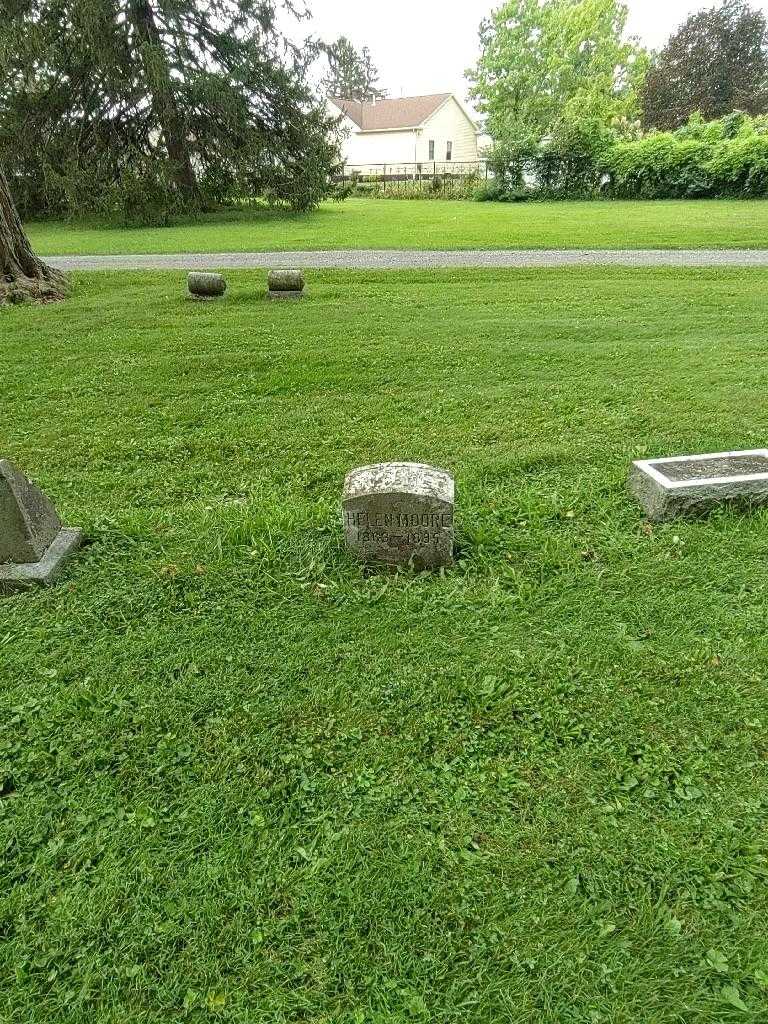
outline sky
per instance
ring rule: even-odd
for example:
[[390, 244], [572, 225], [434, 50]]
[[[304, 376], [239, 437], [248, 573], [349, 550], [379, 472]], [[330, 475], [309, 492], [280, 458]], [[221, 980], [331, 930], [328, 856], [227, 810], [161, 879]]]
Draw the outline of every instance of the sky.
[[[501, 0], [306, 0], [312, 12], [311, 22], [302, 24], [301, 35], [312, 34], [329, 41], [345, 34], [358, 48], [367, 45], [380, 72], [380, 83], [393, 97], [452, 91], [466, 101], [467, 85], [463, 72], [476, 61], [478, 54], [478, 26], [492, 9], [501, 5]], [[715, 0], [626, 0], [630, 9], [629, 32], [638, 36], [647, 47], [658, 48], [688, 15], [700, 9], [715, 6]], [[768, 11], [768, 0], [752, 0], [751, 6]]]

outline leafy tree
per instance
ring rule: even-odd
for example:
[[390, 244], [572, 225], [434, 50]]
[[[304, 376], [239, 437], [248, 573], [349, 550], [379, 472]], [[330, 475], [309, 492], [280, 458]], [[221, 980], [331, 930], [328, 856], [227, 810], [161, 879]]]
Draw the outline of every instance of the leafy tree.
[[387, 92], [378, 88], [379, 73], [373, 64], [369, 49], [365, 46], [360, 53], [346, 37], [341, 36], [334, 43], [321, 45], [328, 64], [328, 71], [322, 82], [323, 91], [328, 95], [354, 99], [363, 102], [385, 97]]
[[49, 267], [34, 254], [22, 226], [12, 199], [6, 176], [0, 166], [0, 304], [9, 301], [19, 301], [27, 297], [48, 300], [60, 297], [64, 294], [64, 276]]
[[0, 156], [20, 186], [21, 207], [38, 213], [98, 207], [130, 215], [135, 210], [143, 220], [166, 218], [174, 209], [197, 208], [236, 197], [265, 193], [298, 209], [315, 205], [324, 194], [336, 155], [323, 106], [306, 85], [306, 69], [316, 51], [292, 47], [278, 31], [278, 8], [293, 9], [291, 1], [255, 0], [0, 0], [3, 29], [0, 47]]
[[487, 129], [498, 146], [515, 149], [537, 148], [543, 142], [571, 146], [576, 142], [587, 149], [603, 147], [611, 138], [612, 126], [630, 122], [638, 111], [638, 86], [646, 66], [645, 57], [633, 41], [623, 39], [628, 8], [618, 0], [508, 0], [480, 25], [481, 56], [477, 67], [468, 73], [473, 83], [471, 94], [487, 118]]
[[653, 61], [643, 89], [643, 122], [646, 127], [674, 129], [685, 123], [691, 113], [699, 110], [706, 119], [718, 118], [734, 110], [741, 110], [756, 114], [768, 110], [768, 32], [765, 14], [752, 8], [742, 0], [725, 0], [721, 7], [705, 10], [691, 16], [674, 34]]

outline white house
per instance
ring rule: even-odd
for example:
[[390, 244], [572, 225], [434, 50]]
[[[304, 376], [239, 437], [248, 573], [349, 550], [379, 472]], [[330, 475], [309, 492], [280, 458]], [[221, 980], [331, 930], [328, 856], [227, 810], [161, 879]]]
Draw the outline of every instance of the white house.
[[332, 116], [341, 118], [342, 153], [346, 169], [355, 169], [363, 173], [383, 173], [383, 167], [390, 174], [415, 172], [420, 164], [423, 174], [434, 170], [461, 173], [463, 164], [479, 162], [478, 127], [460, 102], [450, 93], [363, 102], [339, 97], [328, 97], [328, 109]]

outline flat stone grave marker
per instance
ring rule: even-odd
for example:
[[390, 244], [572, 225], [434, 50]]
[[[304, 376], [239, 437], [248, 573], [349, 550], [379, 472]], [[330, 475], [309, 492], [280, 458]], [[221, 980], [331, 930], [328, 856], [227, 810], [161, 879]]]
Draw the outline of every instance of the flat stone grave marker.
[[40, 489], [27, 478], [8, 460], [0, 459], [0, 593], [7, 593], [37, 584], [48, 584], [53, 581], [66, 560], [81, 543], [82, 530], [64, 527], [53, 505]]
[[726, 503], [768, 505], [768, 449], [751, 450], [639, 460], [632, 463], [629, 480], [629, 490], [645, 509], [648, 519], [655, 521], [662, 521], [686, 514], [699, 515]]
[[188, 277], [188, 289], [190, 297], [203, 300], [207, 300], [223, 296], [226, 290], [226, 281], [222, 274], [206, 272], [189, 272]]
[[363, 562], [393, 567], [410, 566], [419, 570], [447, 567], [453, 564], [455, 487], [453, 478], [448, 472], [428, 465], [415, 463], [384, 463], [360, 467], [351, 471], [345, 479], [342, 501], [342, 515], [345, 538], [348, 549]]

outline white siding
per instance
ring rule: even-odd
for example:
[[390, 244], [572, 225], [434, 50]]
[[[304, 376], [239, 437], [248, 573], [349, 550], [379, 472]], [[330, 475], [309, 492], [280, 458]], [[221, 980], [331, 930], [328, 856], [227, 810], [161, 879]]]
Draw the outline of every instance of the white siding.
[[[413, 130], [400, 131], [368, 132], [351, 134], [345, 143], [342, 150], [347, 164], [368, 166], [373, 165], [413, 163], [416, 159], [416, 150], [417, 136]], [[381, 171], [381, 165], [376, 169]]]
[[342, 159], [346, 160], [346, 154], [351, 143], [358, 131], [356, 124], [347, 116], [342, 114], [339, 108], [329, 99], [326, 102], [326, 108], [328, 116], [339, 120], [337, 129], [338, 137]]
[[477, 162], [478, 154], [476, 128], [466, 115], [458, 102], [452, 97], [428, 119], [422, 125], [418, 148], [417, 162], [429, 162], [429, 140], [435, 141], [435, 162], [440, 163], [446, 162], [447, 142], [452, 141], [452, 160]]

